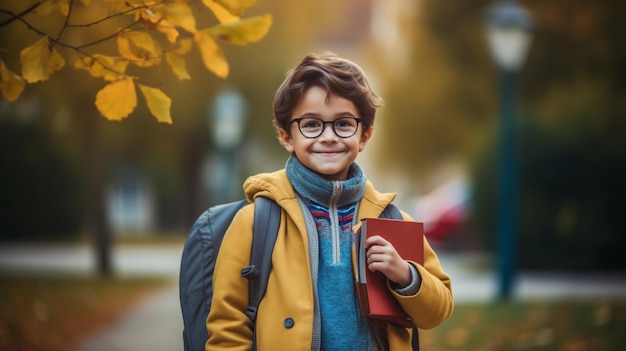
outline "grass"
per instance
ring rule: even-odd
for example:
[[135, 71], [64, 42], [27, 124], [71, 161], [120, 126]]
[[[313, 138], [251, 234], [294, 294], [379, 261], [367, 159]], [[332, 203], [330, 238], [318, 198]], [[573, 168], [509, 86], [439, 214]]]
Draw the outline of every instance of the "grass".
[[537, 351], [623, 351], [626, 344], [626, 299], [620, 300], [547, 301], [473, 304], [458, 305], [450, 319], [436, 329], [420, 331], [421, 349], [431, 351], [459, 351], [463, 350], [498, 351], [528, 350]]
[[167, 283], [164, 279], [151, 278], [139, 279], [73, 277], [42, 277], [5, 275], [0, 277], [0, 350], [23, 351], [74, 351], [88, 338], [109, 325], [135, 304]]

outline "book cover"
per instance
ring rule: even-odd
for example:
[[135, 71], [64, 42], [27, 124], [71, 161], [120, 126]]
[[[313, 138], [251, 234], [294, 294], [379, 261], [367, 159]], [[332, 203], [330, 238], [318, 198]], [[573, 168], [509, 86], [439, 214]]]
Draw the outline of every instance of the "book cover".
[[364, 243], [367, 237], [379, 235], [391, 243], [402, 258], [408, 260], [423, 264], [423, 223], [419, 222], [377, 218], [366, 218], [357, 232], [355, 240], [356, 287], [362, 313], [366, 317], [385, 320], [408, 328], [413, 327], [410, 317], [404, 311], [387, 286], [387, 278], [380, 272], [372, 272], [367, 268], [365, 256], [365, 247]]

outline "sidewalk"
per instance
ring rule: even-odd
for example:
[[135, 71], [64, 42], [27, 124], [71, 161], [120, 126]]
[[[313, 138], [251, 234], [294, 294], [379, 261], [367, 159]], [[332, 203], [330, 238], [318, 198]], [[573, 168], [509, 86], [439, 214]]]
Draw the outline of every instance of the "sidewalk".
[[87, 341], [78, 351], [170, 351], [183, 350], [183, 343], [182, 334], [183, 326], [179, 302], [177, 281], [155, 295], [144, 301], [131, 310], [121, 319], [119, 323], [111, 326], [102, 333]]
[[[178, 296], [178, 274], [182, 246], [171, 246], [141, 247], [133, 246], [116, 248], [113, 254], [113, 265], [119, 275], [156, 275], [172, 278], [172, 284], [139, 304], [132, 309], [116, 323], [85, 343], [78, 351], [174, 351], [183, 349], [182, 332], [183, 328]], [[518, 275], [513, 297], [520, 300], [626, 298], [626, 274], [584, 274], [534, 273], [522, 272]], [[0, 270], [19, 270], [23, 271], [81, 273], [93, 271], [91, 254], [89, 247], [37, 246], [0, 246]], [[492, 301], [495, 296], [496, 281], [490, 266], [489, 257], [482, 254], [458, 254], [443, 251], [439, 256], [443, 267], [452, 279], [454, 297], [456, 304]]]

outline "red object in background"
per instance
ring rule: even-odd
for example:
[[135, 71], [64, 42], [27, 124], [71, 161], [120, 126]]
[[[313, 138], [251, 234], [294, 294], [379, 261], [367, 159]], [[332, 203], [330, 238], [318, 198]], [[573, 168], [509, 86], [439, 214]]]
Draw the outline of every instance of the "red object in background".
[[454, 234], [460, 232], [466, 215], [466, 210], [464, 204], [461, 204], [450, 209], [440, 214], [440, 216], [434, 220], [425, 223], [425, 234], [429, 241], [442, 242], [454, 236]]
[[469, 240], [464, 229], [467, 216], [470, 196], [469, 182], [467, 178], [464, 174], [459, 174], [444, 182], [425, 195], [419, 197], [415, 203], [415, 220], [419, 221], [424, 223], [425, 234], [431, 244], [441, 247], [456, 247]]

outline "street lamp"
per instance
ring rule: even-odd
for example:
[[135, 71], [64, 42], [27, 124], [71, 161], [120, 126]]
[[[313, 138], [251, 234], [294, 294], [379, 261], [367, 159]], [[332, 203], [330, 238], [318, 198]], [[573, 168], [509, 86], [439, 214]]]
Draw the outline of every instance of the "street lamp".
[[211, 182], [216, 202], [220, 203], [234, 200], [238, 186], [239, 176], [239, 164], [237, 160], [238, 150], [245, 127], [245, 122], [247, 111], [246, 101], [239, 92], [233, 89], [227, 89], [222, 91], [216, 96], [210, 111], [209, 126], [213, 132], [213, 138], [215, 143], [217, 154], [217, 158], [213, 169]]
[[486, 30], [487, 38], [491, 52], [500, 72], [500, 99], [499, 112], [501, 117], [499, 136], [499, 170], [498, 197], [499, 209], [497, 227], [497, 254], [498, 298], [503, 300], [510, 298], [515, 272], [515, 246], [517, 223], [517, 192], [518, 188], [517, 173], [517, 121], [515, 87], [517, 73], [524, 63], [531, 41], [531, 32], [533, 28], [534, 21], [530, 13], [518, 5], [515, 0], [498, 0], [487, 9], [486, 16]]

